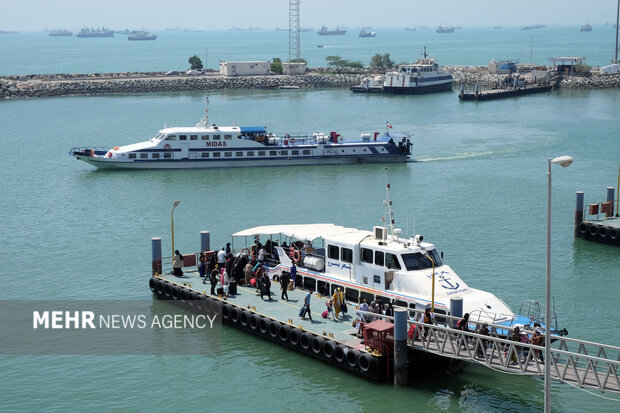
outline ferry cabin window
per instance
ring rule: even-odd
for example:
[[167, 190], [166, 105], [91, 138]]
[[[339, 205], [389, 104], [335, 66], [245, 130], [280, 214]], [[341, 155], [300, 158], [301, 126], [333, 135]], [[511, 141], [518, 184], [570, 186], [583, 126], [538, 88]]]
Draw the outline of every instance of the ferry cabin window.
[[213, 135], [213, 140], [220, 140], [221, 138], [219, 134], [215, 135]]
[[303, 150], [303, 155], [310, 155], [311, 151], [309, 150]]
[[225, 152], [224, 155], [226, 157], [232, 157], [232, 152]]
[[202, 135], [202, 138], [200, 139], [204, 140], [208, 140], [208, 135]]
[[258, 151], [258, 156], [265, 156], [266, 152], [264, 151]]
[[152, 153], [152, 158], [154, 159], [158, 159], [160, 156], [160, 154], [158, 153]]
[[236, 156], [235, 154], [236, 157], [241, 157], [243, 156], [243, 152], [236, 152]]
[[247, 151], [247, 156], [250, 157], [254, 156], [254, 152], [253, 151], [249, 151], [248, 153]]
[[366, 248], [362, 248], [361, 251], [361, 261], [366, 263], [373, 264], [373, 250], [368, 249]]
[[331, 245], [328, 245], [328, 258], [333, 259], [339, 259], [339, 247]]
[[277, 151], [270, 151], [269, 154], [271, 156], [277, 156]]
[[[430, 259], [421, 253], [416, 253], [402, 254], [403, 260], [408, 271], [419, 270], [423, 269], [432, 268], [433, 264]], [[435, 262], [435, 268], [443, 265], [441, 258], [435, 249], [429, 252], [429, 253]]]
[[168, 135], [165, 140], [167, 141], [171, 141], [176, 140], [176, 135]]
[[187, 135], [179, 135], [179, 140], [187, 140]]
[[379, 266], [383, 266], [384, 264], [384, 253], [380, 251], [375, 251], [375, 265]]
[[209, 153], [207, 152], [202, 152], [202, 156], [203, 158], [207, 158], [209, 157]]
[[213, 155], [213, 157], [221, 157], [221, 153], [219, 152], [214, 152]]
[[172, 158], [172, 154], [170, 152], [166, 152], [165, 154], [164, 152], [164, 157], [165, 159], [169, 159]]
[[232, 135], [228, 134], [225, 134], [224, 137], [225, 140], [230, 140], [232, 139]]
[[282, 150], [281, 152], [280, 150], [280, 155], [284, 155], [284, 156], [288, 155], [288, 151], [286, 150]]
[[299, 150], [292, 150], [292, 155], [299, 155]]
[[400, 263], [399, 263], [397, 255], [392, 254], [390, 253], [386, 253], [386, 257], [385, 264], [388, 269], [401, 269]]
[[381, 283], [381, 280], [380, 276], [376, 275], [374, 275], [373, 278], [373, 282], [376, 283]]
[[140, 156], [141, 159], [148, 158], [148, 153], [141, 153]]
[[134, 153], [129, 153], [128, 155], [129, 159], [134, 159], [136, 158], [136, 154]]
[[190, 135], [190, 140], [197, 140], [197, 135]]
[[341, 261], [349, 263], [352, 263], [353, 259], [353, 251], [350, 249], [346, 248], [342, 248], [341, 251]]

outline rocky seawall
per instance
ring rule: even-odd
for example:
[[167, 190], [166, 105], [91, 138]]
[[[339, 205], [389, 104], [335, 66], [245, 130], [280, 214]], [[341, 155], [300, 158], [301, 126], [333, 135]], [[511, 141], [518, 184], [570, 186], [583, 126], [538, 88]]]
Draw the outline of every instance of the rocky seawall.
[[[313, 70], [304, 75], [288, 76], [281, 75], [245, 76], [230, 77], [213, 73], [208, 75], [192, 76], [183, 75], [175, 76], [166, 76], [161, 72], [127, 73], [30, 75], [10, 76], [0, 77], [0, 99], [76, 95], [118, 94], [202, 90], [269, 88], [276, 88], [282, 86], [296, 86], [300, 88], [347, 88], [360, 83], [369, 73], [349, 73], [345, 74], [323, 73]], [[464, 87], [471, 88], [477, 85], [483, 88], [494, 87], [505, 75], [489, 74], [485, 67], [471, 66], [455, 66], [444, 68], [454, 75], [456, 81], [455, 88]], [[589, 77], [567, 76], [557, 78], [556, 85], [561, 88], [584, 89], [620, 88], [620, 74], [615, 75], [594, 75]]]
[[114, 94], [179, 91], [231, 89], [274, 88], [282, 86], [296, 86], [300, 88], [346, 88], [360, 83], [364, 76], [360, 74], [320, 74], [312, 73], [304, 75], [291, 76], [277, 75], [255, 76], [240, 76], [232, 77], [219, 75], [183, 76], [166, 77], [161, 73], [120, 73], [118, 74], [60, 75], [39, 75], [13, 76], [0, 78], [0, 98], [46, 97], [50, 96]]

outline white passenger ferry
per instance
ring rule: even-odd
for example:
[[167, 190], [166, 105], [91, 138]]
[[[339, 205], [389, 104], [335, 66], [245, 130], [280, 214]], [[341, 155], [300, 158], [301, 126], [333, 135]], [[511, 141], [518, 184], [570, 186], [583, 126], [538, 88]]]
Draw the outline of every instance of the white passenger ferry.
[[383, 86], [383, 93], [400, 94], [420, 94], [438, 92], [451, 90], [455, 78], [449, 73], [444, 71], [433, 58], [428, 58], [425, 50], [424, 57], [411, 64], [399, 65], [398, 70], [394, 72], [390, 72], [385, 75]]
[[405, 162], [412, 153], [412, 144], [409, 134], [405, 132], [365, 133], [358, 138], [344, 138], [336, 132], [325, 133], [276, 135], [268, 132], [265, 127], [249, 127], [208, 125], [206, 117], [194, 127], [177, 127], [165, 128], [148, 141], [113, 148], [77, 147], [70, 150], [71, 155], [98, 168], [133, 169], [167, 169], [297, 165]]
[[[329, 295], [339, 288], [344, 292], [347, 301], [354, 303], [376, 300], [411, 309], [421, 310], [433, 305], [438, 318], [443, 314], [452, 315], [450, 298], [462, 298], [462, 314], [470, 313], [470, 321], [493, 323], [508, 326], [532, 324], [536, 321], [543, 322], [539, 313], [534, 314], [526, 307], [527, 314], [517, 315], [500, 299], [492, 293], [471, 287], [443, 262], [443, 253], [439, 253], [433, 243], [423, 242], [422, 234], [407, 238], [401, 236], [402, 231], [392, 226], [375, 226], [372, 231], [362, 230], [323, 223], [319, 224], [261, 226], [247, 229], [232, 234], [233, 247], [238, 250], [240, 243], [248, 255], [256, 252], [249, 246], [256, 239], [272, 243], [277, 254], [267, 268], [270, 275], [278, 275], [285, 271], [290, 272], [293, 264], [304, 288], [311, 288], [323, 295]], [[386, 216], [392, 217], [388, 191]]]

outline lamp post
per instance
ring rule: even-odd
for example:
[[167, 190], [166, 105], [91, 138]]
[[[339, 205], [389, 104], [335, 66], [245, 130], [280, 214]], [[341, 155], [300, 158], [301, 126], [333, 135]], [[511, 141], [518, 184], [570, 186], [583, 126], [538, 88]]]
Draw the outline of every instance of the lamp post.
[[548, 180], [548, 197], [547, 220], [547, 240], [546, 263], [546, 296], [545, 329], [545, 340], [544, 363], [545, 367], [544, 384], [545, 395], [544, 398], [544, 409], [545, 413], [550, 413], [550, 361], [551, 356], [550, 351], [551, 318], [550, 303], [551, 299], [550, 264], [551, 236], [551, 164], [558, 164], [563, 167], [569, 167], [574, 159], [569, 156], [561, 156], [552, 159], [548, 157], [548, 170], [547, 174]]
[[180, 201], [175, 201], [173, 204], [173, 206], [171, 212], [171, 228], [172, 248], [172, 255], [170, 256], [174, 257], [174, 250], [175, 252], [174, 243], [174, 225], [173, 214], [174, 210], [180, 203]]

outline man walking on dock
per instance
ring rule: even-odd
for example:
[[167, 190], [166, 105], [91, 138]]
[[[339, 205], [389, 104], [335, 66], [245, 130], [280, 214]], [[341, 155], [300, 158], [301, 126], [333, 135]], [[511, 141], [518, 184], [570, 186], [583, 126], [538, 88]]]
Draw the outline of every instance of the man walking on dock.
[[313, 322], [313, 320], [311, 316], [311, 312], [310, 305], [313, 289], [311, 288], [307, 294], [304, 299], [304, 307], [301, 318], [305, 320], [305, 315], [308, 314], [308, 316], [311, 322]]

